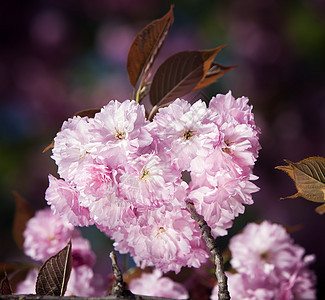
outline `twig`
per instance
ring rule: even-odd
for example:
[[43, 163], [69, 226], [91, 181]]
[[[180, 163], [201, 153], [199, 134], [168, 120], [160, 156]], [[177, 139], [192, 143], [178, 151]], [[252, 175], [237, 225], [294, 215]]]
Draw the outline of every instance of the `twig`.
[[211, 230], [202, 216], [198, 214], [195, 208], [193, 203], [187, 201], [187, 207], [190, 213], [192, 218], [197, 222], [201, 231], [203, 239], [204, 239], [209, 250], [211, 254], [214, 259], [216, 267], [216, 276], [218, 283], [218, 300], [230, 300], [230, 295], [228, 289], [227, 282], [227, 278], [224, 272], [223, 261], [222, 255], [220, 250], [217, 245], [216, 241], [211, 234]]
[[127, 289], [126, 290], [126, 285], [124, 281], [123, 282], [123, 277], [121, 272], [117, 264], [117, 260], [114, 251], [110, 252], [110, 258], [112, 262], [112, 270], [116, 280], [113, 284], [112, 291], [112, 295], [117, 297], [118, 298], [122, 297], [123, 299], [138, 300], [142, 299], [141, 296], [137, 296]]
[[[44, 296], [29, 294], [31, 295], [0, 295], [0, 299], [3, 300], [129, 300], [130, 298], [128, 297], [116, 296], [94, 297], [87, 297], [65, 296], [63, 297], [59, 296]], [[133, 299], [154, 300], [174, 300], [172, 299], [159, 297], [145, 296], [141, 296], [141, 298], [135, 298]]]

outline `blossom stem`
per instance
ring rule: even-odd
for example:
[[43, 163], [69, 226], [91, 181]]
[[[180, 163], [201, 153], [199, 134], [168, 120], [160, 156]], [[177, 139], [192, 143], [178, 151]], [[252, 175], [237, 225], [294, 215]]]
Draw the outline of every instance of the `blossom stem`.
[[112, 262], [112, 270], [116, 280], [115, 281], [112, 288], [112, 293], [114, 296], [121, 297], [125, 297], [128, 299], [137, 299], [135, 295], [130, 291], [126, 289], [126, 285], [123, 279], [122, 273], [117, 264], [117, 260], [114, 251], [110, 252], [110, 258]]
[[152, 121], [152, 120], [154, 116], [157, 112], [158, 111], [158, 107], [155, 105], [152, 109], [148, 117], [148, 120], [151, 121]]
[[203, 239], [204, 239], [209, 250], [215, 262], [216, 268], [216, 276], [218, 283], [218, 300], [230, 300], [230, 295], [228, 290], [227, 281], [227, 276], [225, 275], [223, 263], [223, 258], [220, 250], [217, 245], [216, 241], [211, 234], [211, 230], [202, 216], [198, 214], [195, 208], [193, 203], [188, 201], [186, 202], [188, 210], [191, 214], [192, 219], [194, 219], [198, 224], [202, 234]]

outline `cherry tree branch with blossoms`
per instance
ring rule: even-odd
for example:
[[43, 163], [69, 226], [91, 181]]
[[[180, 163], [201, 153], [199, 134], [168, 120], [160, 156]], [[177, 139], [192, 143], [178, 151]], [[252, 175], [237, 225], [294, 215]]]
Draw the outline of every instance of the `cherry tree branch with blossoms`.
[[[295, 259], [291, 260], [278, 249], [263, 249], [251, 258], [251, 265], [242, 265], [239, 249], [247, 249], [251, 246], [249, 241], [242, 247], [232, 247], [243, 239], [254, 238], [248, 234], [235, 238], [231, 244], [234, 256], [232, 263], [239, 273], [233, 274], [224, 272], [223, 258], [215, 238], [227, 234], [235, 218], [245, 212], [245, 205], [253, 204], [252, 194], [260, 190], [252, 181], [256, 180], [253, 170], [260, 149], [259, 138], [260, 132], [247, 97], [234, 98], [230, 90], [227, 94], [217, 94], [207, 103], [199, 98], [192, 104], [182, 98], [186, 94], [209, 85], [232, 68], [212, 62], [223, 46], [208, 50], [178, 52], [162, 63], [151, 79], [151, 68], [173, 22], [173, 6], [165, 16], [147, 25], [136, 37], [130, 48], [127, 65], [130, 82], [133, 87], [135, 99], [122, 101], [111, 100], [100, 109], [86, 110], [65, 121], [48, 149], [52, 148], [52, 157], [58, 168], [59, 179], [49, 174], [49, 184], [44, 197], [51, 209], [39, 210], [22, 228], [24, 253], [34, 259], [45, 263], [71, 239], [69, 254], [69, 275], [65, 281], [68, 295], [87, 297], [82, 299], [163, 299], [136, 295], [141, 294], [178, 299], [186, 299], [191, 296], [184, 286], [163, 274], [172, 271], [176, 274], [184, 267], [199, 269], [206, 264], [211, 256], [215, 261], [217, 285], [213, 290], [213, 299], [230, 300], [230, 293], [234, 299], [277, 299], [278, 295], [304, 294], [313, 296], [313, 276], [307, 267], [314, 259], [293, 244], [281, 227], [265, 225], [247, 228], [259, 232], [266, 232], [267, 239], [279, 231], [287, 245], [286, 252], [296, 252]], [[128, 291], [114, 253], [110, 254], [115, 279], [112, 289], [112, 296], [104, 297], [107, 292], [104, 283], [92, 269], [95, 262], [95, 256], [89, 244], [76, 227], [94, 225], [114, 241], [113, 247], [122, 254], [129, 254], [140, 269], [151, 268], [152, 274], [144, 273], [130, 282]], [[15, 291], [24, 295], [6, 296], [2, 299], [39, 299], [39, 295], [24, 296], [34, 288], [38, 270], [33, 267]], [[67, 269], [54, 268], [44, 282], [60, 273], [66, 274]], [[149, 113], [141, 102], [148, 94], [153, 108]], [[46, 293], [40, 297], [45, 300], [57, 299]], [[258, 275], [254, 274], [259, 265], [263, 266]], [[56, 295], [49, 285], [45, 290]], [[245, 288], [236, 290], [236, 282]], [[270, 298], [258, 298], [262, 294]], [[279, 260], [273, 260], [278, 254]], [[248, 294], [253, 290], [255, 295]]]

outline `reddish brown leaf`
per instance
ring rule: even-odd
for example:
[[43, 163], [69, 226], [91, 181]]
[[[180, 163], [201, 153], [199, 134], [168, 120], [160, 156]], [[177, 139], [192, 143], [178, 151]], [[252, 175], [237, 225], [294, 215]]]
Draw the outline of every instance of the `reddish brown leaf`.
[[224, 66], [220, 64], [212, 62], [210, 68], [203, 79], [200, 81], [194, 89], [195, 90], [206, 87], [207, 86], [214, 82], [224, 74], [229, 71], [236, 68], [236, 66]]
[[192, 91], [193, 89], [201, 79], [204, 74], [203, 67], [203, 59], [198, 51], [185, 51], [176, 54], [166, 60], [158, 69], [153, 79], [150, 90], [150, 100], [153, 106], [157, 106], [157, 107], [165, 105], [179, 97], [180, 97]]
[[23, 235], [24, 229], [25, 231], [27, 221], [34, 216], [34, 211], [32, 207], [20, 194], [15, 191], [13, 191], [13, 195], [15, 199], [16, 204], [16, 208], [13, 225], [13, 237], [17, 245], [20, 249], [23, 249], [24, 238]]
[[22, 265], [21, 267], [10, 273], [8, 269], [8, 275], [10, 279], [10, 285], [13, 291], [15, 291], [17, 287], [21, 282], [25, 280], [27, 275], [31, 269], [35, 268], [37, 266], [27, 265]]
[[289, 233], [290, 235], [294, 233], [302, 230], [304, 226], [303, 224], [295, 224], [297, 225], [285, 226], [284, 226], [288, 234]]
[[93, 118], [96, 116], [94, 115], [102, 110], [97, 108], [96, 108], [94, 109], [89, 109], [81, 111], [75, 114], [74, 116], [86, 117]]
[[64, 296], [71, 271], [72, 266], [71, 243], [71, 239], [65, 248], [64, 248], [55, 255], [51, 257], [44, 263], [39, 272], [36, 282], [36, 295]]
[[222, 45], [218, 47], [210, 50], [199, 51], [201, 54], [202, 58], [204, 62], [204, 76], [206, 76], [207, 72], [210, 70], [212, 62], [215, 57], [222, 49], [226, 47], [226, 45]]
[[173, 15], [173, 4], [168, 13], [160, 19], [155, 20], [149, 24], [138, 33], [130, 47], [127, 60], [127, 69], [129, 77], [130, 83], [135, 87], [142, 72], [144, 77], [148, 74], [159, 51], [174, 20]]
[[11, 295], [13, 294], [12, 291], [10, 283], [6, 273], [5, 272], [5, 277], [1, 280], [0, 289], [0, 295]]
[[177, 53], [166, 60], [158, 69], [152, 81], [150, 92], [150, 100], [155, 109], [165, 105], [179, 97], [183, 96], [193, 90], [206, 74], [209, 71], [212, 61], [216, 55], [224, 46], [219, 47], [211, 50], [197, 51], [186, 51]]
[[54, 140], [50, 143], [52, 144], [50, 144], [45, 148], [43, 149], [42, 153], [44, 153], [50, 149], [52, 149], [54, 146]]
[[275, 168], [286, 172], [294, 181], [297, 189], [297, 193], [291, 196], [285, 197], [286, 198], [295, 198], [300, 196], [306, 199], [311, 201], [320, 203], [324, 203], [316, 208], [316, 212], [320, 214], [325, 213], [325, 158], [319, 157], [311, 157], [301, 161], [297, 163], [290, 162], [289, 160], [284, 160], [289, 164], [284, 166], [278, 166]]

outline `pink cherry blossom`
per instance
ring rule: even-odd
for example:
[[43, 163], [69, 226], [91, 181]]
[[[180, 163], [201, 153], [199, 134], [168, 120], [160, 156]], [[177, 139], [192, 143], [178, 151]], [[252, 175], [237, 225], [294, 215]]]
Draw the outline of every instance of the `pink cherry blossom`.
[[231, 264], [238, 272], [250, 274], [255, 277], [268, 276], [274, 274], [280, 278], [284, 277], [286, 272], [293, 272], [303, 256], [305, 251], [302, 247], [294, 244], [293, 241], [282, 226], [276, 224], [272, 224], [268, 221], [264, 221], [259, 225], [252, 223], [247, 225], [242, 233], [232, 238], [230, 242], [229, 247], [232, 253], [232, 257]]
[[[284, 300], [299, 299], [316, 299], [315, 286], [316, 279], [313, 271], [309, 269], [309, 266], [315, 259], [314, 255], [308, 255], [304, 256], [305, 250], [300, 246], [295, 244], [283, 226], [265, 221], [260, 224], [251, 223], [246, 226], [241, 234], [234, 236], [230, 241], [229, 247], [232, 253], [231, 266], [239, 273], [233, 274], [227, 274], [230, 294], [233, 299], [266, 299]], [[212, 293], [211, 299], [217, 299], [217, 287], [215, 287]]]
[[[238, 273], [234, 274], [226, 272], [228, 279], [228, 289], [232, 300], [238, 300], [285, 300], [281, 299], [275, 297], [278, 292], [278, 287], [270, 285], [268, 282], [256, 279], [254, 280], [244, 274]], [[211, 295], [211, 300], [218, 300], [218, 286], [216, 285], [213, 289]]]
[[[24, 250], [25, 254], [36, 260], [41, 261], [43, 264], [47, 259], [56, 254], [66, 246], [71, 238], [71, 254], [73, 259], [71, 275], [68, 283], [66, 295], [91, 296], [100, 296], [104, 295], [104, 283], [102, 278], [93, 272], [92, 267], [95, 262], [95, 255], [91, 249], [89, 241], [83, 238], [79, 230], [69, 223], [66, 219], [54, 214], [49, 208], [47, 208], [36, 212], [35, 216], [28, 221], [24, 233]], [[16, 293], [35, 293], [35, 286], [38, 270], [32, 269], [28, 274], [25, 280], [18, 285]]]
[[290, 273], [287, 281], [282, 283], [280, 289], [280, 300], [306, 299], [316, 299], [316, 292], [315, 287], [316, 277], [314, 272], [307, 267], [316, 260], [314, 255], [306, 255], [296, 266], [296, 268], [293, 273]]
[[104, 282], [103, 278], [100, 275], [93, 272], [92, 268], [86, 265], [83, 265], [76, 268], [72, 268], [72, 269], [66, 291], [65, 296], [93, 297], [101, 297], [106, 294]]
[[83, 238], [79, 230], [69, 223], [66, 219], [54, 214], [49, 208], [45, 208], [36, 212], [35, 216], [28, 221], [24, 233], [24, 253], [35, 260], [44, 262], [45, 260], [54, 255], [65, 247], [70, 239], [71, 238], [72, 247], [73, 267], [77, 267], [83, 265], [93, 266], [95, 262], [95, 256], [91, 249], [89, 241]]
[[162, 277], [163, 273], [159, 270], [155, 269], [152, 273], [142, 273], [141, 277], [132, 280], [129, 285], [129, 288], [132, 293], [139, 295], [153, 296], [158, 297], [163, 297], [177, 299], [188, 299], [189, 295], [187, 291], [183, 285], [174, 281], [167, 277]]
[[91, 248], [90, 242], [86, 239], [80, 236], [81, 237], [74, 237], [71, 242], [72, 244], [72, 260], [73, 264], [72, 266], [73, 268], [77, 268], [84, 265], [91, 267], [95, 264], [96, 257]]
[[115, 100], [110, 102], [102, 108], [100, 112], [96, 114], [94, 119], [91, 120], [90, 132], [91, 140], [91, 148], [90, 152], [96, 156], [98, 161], [111, 166], [116, 167], [122, 164], [142, 147], [149, 145], [152, 141], [152, 137], [145, 128], [146, 123], [144, 106], [139, 104], [134, 101], [127, 100], [121, 103]]
[[54, 146], [52, 150], [53, 154], [52, 157], [55, 161], [58, 167], [58, 172], [60, 176], [69, 182], [74, 180], [77, 175], [79, 170], [82, 169], [85, 162], [93, 161], [93, 157], [89, 153], [89, 142], [91, 135], [89, 132], [89, 121], [88, 117], [74, 116], [76, 117], [71, 118], [64, 122], [60, 131], [59, 131], [54, 139]]
[[196, 102], [191, 106], [188, 102], [182, 99], [177, 99], [166, 108], [160, 108], [153, 121], [154, 127], [152, 130], [159, 140], [160, 150], [164, 152], [164, 154], [170, 156], [170, 161], [175, 164], [179, 170], [185, 170], [189, 169], [191, 160], [196, 156], [199, 149], [206, 146], [207, 142], [212, 140], [217, 143], [219, 136], [219, 131], [217, 126], [211, 122], [205, 122], [207, 111], [206, 104], [200, 100]]
[[167, 272], [172, 270], [178, 273], [182, 266], [195, 267], [199, 267], [209, 256], [200, 232], [197, 225], [191, 218], [189, 212], [183, 209], [175, 209], [171, 211], [162, 211], [162, 208], [144, 212], [139, 217], [138, 225], [126, 227], [115, 233], [112, 236], [115, 241], [114, 245], [115, 249], [122, 253], [130, 252], [136, 264], [142, 268], [149, 266], [154, 266], [164, 272]]
[[260, 129], [255, 125], [254, 116], [252, 112], [252, 106], [248, 106], [248, 98], [244, 97], [236, 99], [235, 100], [230, 91], [225, 95], [219, 94], [212, 98], [209, 105], [209, 119], [218, 126], [222, 138], [221, 149], [225, 156], [231, 156], [233, 162], [243, 169], [243, 172], [249, 170], [254, 164], [260, 149], [259, 140]]
[[29, 294], [34, 294], [36, 293], [35, 290], [36, 281], [38, 273], [39, 270], [35, 268], [33, 269], [31, 269], [27, 274], [24, 280], [18, 283], [14, 292], [16, 294], [24, 294], [28, 295]]
[[[74, 225], [83, 226], [94, 224], [111, 238], [115, 240], [115, 247], [122, 253], [130, 252], [139, 267], [154, 266], [164, 272], [172, 270], [179, 272], [182, 266], [198, 267], [207, 259], [207, 252], [199, 230], [186, 209], [186, 200], [192, 201], [198, 211], [211, 227], [213, 236], [224, 235], [231, 226], [235, 217], [244, 212], [245, 206], [253, 203], [251, 194], [259, 189], [250, 181], [258, 178], [251, 173], [260, 147], [258, 140], [259, 130], [254, 121], [254, 116], [246, 98], [235, 99], [230, 92], [226, 95], [218, 95], [212, 99], [208, 109], [205, 103], [200, 100], [191, 105], [185, 100], [177, 99], [168, 106], [159, 110], [151, 123], [145, 119], [144, 107], [133, 101], [127, 100], [123, 102], [111, 101], [92, 119], [75, 117], [64, 123], [60, 133], [56, 136], [53, 152], [53, 157], [58, 165], [62, 180], [49, 176], [50, 185], [46, 192], [46, 199], [54, 212], [64, 217]], [[189, 174], [187, 183], [181, 179], [185, 171]]]
[[51, 175], [49, 175], [49, 186], [46, 191], [45, 196], [47, 202], [51, 207], [54, 213], [66, 218], [70, 223], [76, 226], [89, 226], [95, 222], [90, 218], [90, 213], [88, 208], [81, 205], [80, 200], [80, 194], [78, 190], [73, 186], [62, 179], [58, 179]]
[[244, 204], [253, 204], [251, 193], [258, 191], [258, 188], [244, 176], [238, 176], [230, 170], [222, 169], [220, 171], [216, 172], [191, 173], [190, 191], [188, 197], [191, 202], [193, 202], [198, 213], [204, 216], [206, 222], [211, 228], [211, 232], [214, 237], [227, 234], [226, 230], [232, 226], [232, 222], [235, 217], [244, 212]]
[[210, 143], [210, 147], [207, 146], [199, 148], [190, 164], [191, 179], [188, 199], [193, 202], [198, 212], [203, 216], [210, 227], [214, 237], [227, 234], [226, 230], [232, 226], [232, 220], [240, 214], [244, 212], [244, 204], [249, 205], [253, 203], [251, 194], [259, 190], [251, 181], [258, 178], [252, 174], [252, 168], [256, 160], [260, 146], [258, 142], [259, 131], [254, 122], [254, 116], [251, 111], [253, 108], [247, 105], [248, 99], [244, 98], [235, 99], [230, 92], [226, 95], [218, 95], [211, 100], [204, 122], [213, 124], [219, 129], [219, 139], [215, 140], [206, 140], [206, 145]]
[[38, 261], [44, 261], [64, 248], [70, 239], [71, 235], [78, 236], [81, 234], [75, 230], [74, 226], [69, 223], [64, 219], [57, 215], [54, 215], [50, 209], [44, 209], [36, 212], [35, 216], [28, 221], [24, 233], [24, 250], [25, 254]]
[[[166, 162], [161, 160], [159, 156], [154, 153], [150, 153], [138, 157], [132, 161], [129, 162], [126, 167], [120, 178], [120, 186], [121, 194], [125, 197], [137, 208], [144, 207], [159, 207], [164, 204], [165, 201], [170, 201], [174, 197], [175, 185], [180, 185], [180, 180], [181, 175], [179, 171]], [[185, 198], [185, 193], [184, 195], [183, 202]]]

